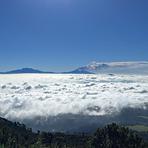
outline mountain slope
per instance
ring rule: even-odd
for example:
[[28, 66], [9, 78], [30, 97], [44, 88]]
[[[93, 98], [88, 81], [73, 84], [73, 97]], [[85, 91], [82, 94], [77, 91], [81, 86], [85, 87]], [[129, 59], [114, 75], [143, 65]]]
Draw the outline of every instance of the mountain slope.
[[144, 61], [140, 62], [109, 62], [105, 63], [95, 62], [90, 63], [90, 64], [83, 67], [81, 67], [75, 70], [76, 71], [78, 71], [82, 73], [106, 73], [110, 74], [108, 73], [126, 74], [148, 74], [148, 61]]
[[76, 148], [98, 148], [98, 147], [102, 148], [107, 147], [105, 148], [116, 147], [123, 147], [146, 148], [147, 146], [147, 141], [145, 141], [134, 132], [130, 131], [129, 129], [122, 126], [120, 126], [114, 123], [106, 126], [103, 128], [98, 128], [96, 132], [92, 135], [85, 134], [83, 133], [71, 134], [42, 132], [38, 131], [38, 133], [33, 133], [31, 129], [27, 129], [25, 125], [23, 124], [18, 123], [14, 123], [2, 118], [0, 118], [0, 147], [3, 148], [44, 148], [54, 147], [59, 148], [63, 148], [67, 147], [72, 148], [78, 147]]
[[5, 72], [1, 72], [1, 74], [15, 74], [28, 73], [41, 73], [39, 74], [44, 73], [54, 73], [52, 72], [44, 72], [36, 69], [30, 68], [21, 68], [23, 69], [19, 69]]
[[[92, 62], [89, 64], [85, 66], [80, 67], [72, 71], [66, 72], [62, 72], [60, 73], [67, 74], [92, 74], [96, 73], [109, 74], [113, 73], [118, 74], [148, 74], [148, 61], [138, 61], [134, 62], [101, 62]], [[21, 68], [23, 69], [19, 69], [5, 72], [0, 72], [0, 74], [13, 74], [30, 73], [37, 73], [42, 74], [55, 73], [53, 72], [46, 72], [31, 68]]]

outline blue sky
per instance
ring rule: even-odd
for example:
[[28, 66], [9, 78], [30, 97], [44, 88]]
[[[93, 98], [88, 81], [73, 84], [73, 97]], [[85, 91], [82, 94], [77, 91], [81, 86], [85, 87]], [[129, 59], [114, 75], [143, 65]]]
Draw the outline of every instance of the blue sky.
[[148, 60], [148, 0], [0, 0], [0, 71], [11, 69], [26, 67], [31, 67], [43, 70], [60, 71], [70, 70], [83, 65], [87, 64], [92, 61], [131, 61]]

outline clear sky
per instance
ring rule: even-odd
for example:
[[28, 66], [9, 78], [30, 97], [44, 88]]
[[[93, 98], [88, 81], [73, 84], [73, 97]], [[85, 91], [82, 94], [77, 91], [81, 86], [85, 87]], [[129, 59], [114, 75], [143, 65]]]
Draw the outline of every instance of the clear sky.
[[37, 69], [52, 71], [62, 71], [74, 69], [76, 67], [85, 65], [92, 61], [127, 61], [148, 60], [148, 0], [0, 0], [0, 71], [11, 69], [26, 67], [39, 68]]

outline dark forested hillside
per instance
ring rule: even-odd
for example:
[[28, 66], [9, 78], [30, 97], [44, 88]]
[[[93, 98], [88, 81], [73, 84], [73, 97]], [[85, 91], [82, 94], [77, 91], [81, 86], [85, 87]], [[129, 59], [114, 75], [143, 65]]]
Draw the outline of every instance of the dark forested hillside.
[[0, 118], [0, 142], [1, 146], [8, 148], [24, 147], [28, 147], [30, 145], [34, 144], [36, 141], [37, 134], [33, 133], [31, 129], [28, 128], [28, 130], [24, 124], [17, 123], [13, 123], [2, 118]]
[[94, 134], [95, 135], [88, 135], [83, 133], [75, 134], [54, 133], [40, 132], [39, 130], [37, 133], [33, 133], [31, 129], [26, 127], [24, 124], [17, 123], [13, 123], [5, 119], [1, 118], [0, 119], [0, 148], [129, 148], [147, 148], [148, 146], [146, 142], [135, 133], [131, 131], [127, 128], [117, 125], [114, 123], [103, 128], [99, 128]]

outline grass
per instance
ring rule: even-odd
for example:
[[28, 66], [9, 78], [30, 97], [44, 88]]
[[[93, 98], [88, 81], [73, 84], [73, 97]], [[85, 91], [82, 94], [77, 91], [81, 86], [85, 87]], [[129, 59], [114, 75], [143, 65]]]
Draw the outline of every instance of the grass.
[[148, 119], [148, 116], [138, 116], [139, 118]]
[[144, 125], [130, 125], [132, 126], [127, 126], [128, 128], [139, 132], [148, 132], [148, 126]]

